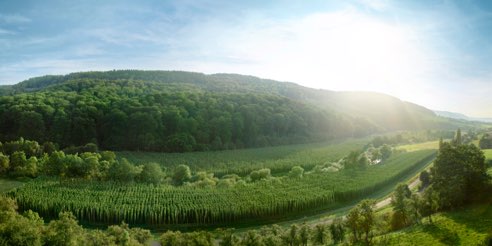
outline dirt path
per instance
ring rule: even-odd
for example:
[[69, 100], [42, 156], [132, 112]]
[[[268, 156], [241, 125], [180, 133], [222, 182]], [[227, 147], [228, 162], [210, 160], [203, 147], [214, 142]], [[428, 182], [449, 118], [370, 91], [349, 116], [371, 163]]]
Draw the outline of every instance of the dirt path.
[[[390, 196], [385, 199], [376, 203], [375, 208], [376, 210], [386, 206], [390, 204], [391, 202], [391, 196]], [[417, 178], [411, 182], [408, 186], [410, 190], [414, 189], [415, 188], [420, 184], [420, 180]]]
[[[384, 199], [376, 203], [374, 210], [377, 210], [386, 206], [390, 204], [391, 202], [391, 196], [389, 196]], [[321, 224], [326, 224], [328, 225], [332, 223], [334, 219], [335, 218], [329, 218], [331, 219], [321, 220], [314, 223], [308, 224], [312, 227], [316, 227], [314, 226]], [[415, 178], [410, 184], [408, 184], [409, 189], [412, 190], [417, 187], [420, 183], [420, 182], [419, 178]], [[345, 217], [346, 216], [342, 216], [338, 218], [344, 219]]]

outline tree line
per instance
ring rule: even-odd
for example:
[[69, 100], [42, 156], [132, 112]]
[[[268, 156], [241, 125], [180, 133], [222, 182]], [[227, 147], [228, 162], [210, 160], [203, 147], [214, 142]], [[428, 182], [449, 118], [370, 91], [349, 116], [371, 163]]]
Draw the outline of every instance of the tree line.
[[98, 151], [97, 146], [90, 144], [84, 146], [68, 148], [66, 151], [58, 150], [55, 144], [47, 142], [41, 145], [36, 141], [21, 139], [4, 143], [0, 142], [0, 175], [4, 175], [10, 177], [28, 177], [32, 178], [42, 175], [54, 176], [60, 178], [60, 182], [68, 178], [80, 178], [90, 180], [110, 180], [122, 182], [131, 182], [135, 181], [159, 184], [164, 180], [165, 175], [159, 164], [155, 163], [148, 163], [136, 166], [125, 159], [118, 160], [115, 153], [110, 151]]
[[[93, 144], [75, 147], [70, 147], [59, 151], [55, 144], [48, 142], [40, 144], [36, 141], [21, 139], [4, 143], [0, 142], [0, 175], [14, 178], [23, 177], [34, 178], [42, 175], [58, 177], [62, 183], [65, 179], [80, 179], [102, 181], [114, 181], [126, 183], [136, 182], [157, 184], [166, 184], [179, 186], [183, 185], [201, 187], [220, 187], [224, 188], [231, 187], [237, 184], [244, 185], [248, 182], [256, 182], [262, 180], [280, 180], [272, 176], [270, 169], [266, 168], [252, 171], [249, 175], [242, 177], [235, 174], [227, 174], [220, 178], [214, 177], [214, 173], [202, 171], [192, 173], [188, 165], [183, 164], [179, 165], [173, 170], [163, 169], [160, 164], [153, 162], [136, 165], [124, 158], [118, 159], [115, 153], [111, 151], [98, 151], [98, 147]], [[287, 176], [291, 178], [301, 178], [304, 172], [303, 168], [299, 166], [293, 166]]]
[[438, 154], [434, 163], [430, 170], [421, 172], [419, 178], [421, 182], [420, 189], [416, 192], [411, 192], [408, 186], [404, 184], [400, 184], [396, 189], [393, 195], [392, 200], [393, 211], [390, 218], [390, 230], [397, 230], [413, 224], [421, 224], [421, 217], [427, 217], [429, 222], [432, 223], [432, 214], [441, 211], [446, 211], [462, 207], [469, 204], [487, 201], [488, 197], [483, 194], [489, 194], [492, 188], [490, 181], [491, 177], [487, 173], [487, 167], [483, 153], [478, 147], [473, 144], [464, 144], [460, 129], [458, 130], [454, 138], [449, 142], [440, 141]]

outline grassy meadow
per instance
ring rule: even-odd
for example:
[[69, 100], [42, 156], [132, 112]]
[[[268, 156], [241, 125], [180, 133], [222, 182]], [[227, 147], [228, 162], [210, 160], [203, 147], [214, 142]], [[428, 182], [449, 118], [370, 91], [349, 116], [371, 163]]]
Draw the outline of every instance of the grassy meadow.
[[485, 240], [492, 235], [492, 205], [477, 205], [454, 211], [436, 214], [432, 216], [433, 223], [429, 223], [429, 219], [425, 219], [421, 225], [415, 225], [397, 232], [391, 233], [375, 239], [383, 245], [463, 245], [486, 245]]
[[492, 160], [492, 149], [486, 149], [481, 151], [485, 152], [484, 153], [487, 160]]
[[413, 144], [401, 145], [396, 148], [399, 149], [405, 150], [409, 152], [421, 150], [430, 149], [436, 149], [436, 151], [439, 147], [439, 141], [430, 141], [426, 142], [418, 143]]

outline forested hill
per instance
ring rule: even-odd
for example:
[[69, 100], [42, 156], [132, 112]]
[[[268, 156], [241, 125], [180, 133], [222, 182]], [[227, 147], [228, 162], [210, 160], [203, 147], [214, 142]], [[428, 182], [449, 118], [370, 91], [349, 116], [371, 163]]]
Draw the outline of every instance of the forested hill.
[[382, 94], [363, 92], [337, 92], [307, 88], [291, 83], [260, 79], [255, 77], [229, 74], [208, 75], [197, 73], [170, 71], [143, 71], [126, 70], [120, 71], [75, 73], [63, 76], [46, 76], [33, 78], [12, 86], [0, 86], [0, 138], [0, 142], [23, 137], [39, 141], [50, 141], [58, 143], [61, 147], [81, 145], [92, 142], [105, 149], [122, 150], [185, 151], [250, 147], [306, 142], [365, 135], [389, 130], [420, 129], [456, 127], [456, 123], [435, 116], [433, 112], [422, 107]]

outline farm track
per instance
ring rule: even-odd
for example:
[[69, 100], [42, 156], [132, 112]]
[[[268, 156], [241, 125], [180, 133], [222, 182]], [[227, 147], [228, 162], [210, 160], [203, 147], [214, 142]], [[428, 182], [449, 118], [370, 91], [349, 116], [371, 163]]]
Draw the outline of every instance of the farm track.
[[[391, 202], [391, 197], [388, 197], [376, 203], [375, 208], [377, 210], [386, 206], [390, 204]], [[410, 190], [412, 190], [417, 187], [420, 183], [420, 180], [418, 179], [414, 179], [408, 186]]]

